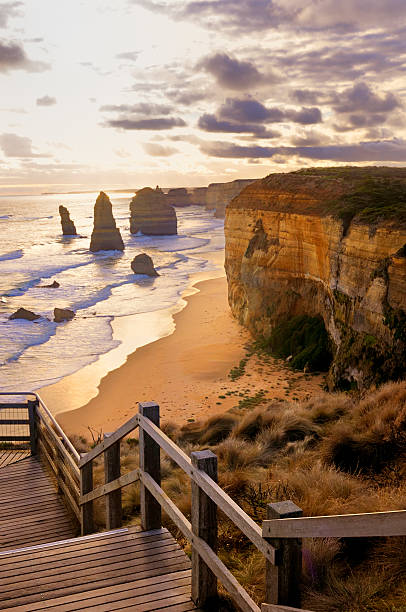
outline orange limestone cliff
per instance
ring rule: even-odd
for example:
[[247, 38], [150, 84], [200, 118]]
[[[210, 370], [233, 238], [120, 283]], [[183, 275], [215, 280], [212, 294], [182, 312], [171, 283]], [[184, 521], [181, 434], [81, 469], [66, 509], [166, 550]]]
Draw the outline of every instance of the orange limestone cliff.
[[225, 266], [228, 280], [229, 301], [233, 314], [257, 336], [268, 338], [278, 325], [298, 315], [321, 316], [329, 337], [333, 358], [327, 379], [330, 388], [348, 388], [354, 384], [361, 388], [371, 383], [404, 377], [406, 368], [406, 169], [390, 168], [317, 168], [286, 174], [273, 174], [246, 187], [227, 207], [225, 224], [226, 246]]

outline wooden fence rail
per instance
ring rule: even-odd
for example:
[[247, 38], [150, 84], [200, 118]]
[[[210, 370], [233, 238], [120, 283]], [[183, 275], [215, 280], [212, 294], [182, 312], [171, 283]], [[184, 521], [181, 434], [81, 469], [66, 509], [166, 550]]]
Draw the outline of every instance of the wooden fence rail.
[[[300, 586], [302, 559], [302, 538], [325, 537], [366, 537], [406, 535], [406, 510], [386, 512], [318, 517], [302, 517], [302, 510], [290, 501], [268, 504], [267, 517], [261, 528], [217, 485], [217, 457], [210, 451], [192, 452], [190, 458], [159, 428], [159, 406], [153, 402], [139, 404], [139, 412], [112, 434], [105, 434], [103, 441], [84, 455], [79, 455], [41, 399], [35, 395], [25, 405], [29, 417], [22, 420], [30, 432], [25, 441], [29, 442], [32, 454], [39, 453], [54, 473], [60, 490], [80, 522], [82, 535], [94, 533], [93, 501], [104, 496], [106, 507], [106, 526], [109, 531], [122, 526], [122, 488], [140, 480], [140, 502], [141, 524], [143, 530], [159, 529], [162, 523], [161, 514], [163, 509], [179, 530], [192, 544], [192, 599], [199, 607], [209, 606], [217, 594], [217, 581], [221, 582], [238, 608], [244, 612], [260, 612], [260, 609], [217, 555], [217, 508], [221, 509], [265, 557], [265, 602], [261, 608], [262, 612], [292, 612], [301, 610], [300, 605]], [[160, 451], [164, 452], [191, 478], [191, 522], [186, 518], [161, 487]], [[139, 468], [121, 475], [120, 441], [139, 427]], [[93, 461], [103, 453], [104, 459], [104, 484], [93, 487]]]

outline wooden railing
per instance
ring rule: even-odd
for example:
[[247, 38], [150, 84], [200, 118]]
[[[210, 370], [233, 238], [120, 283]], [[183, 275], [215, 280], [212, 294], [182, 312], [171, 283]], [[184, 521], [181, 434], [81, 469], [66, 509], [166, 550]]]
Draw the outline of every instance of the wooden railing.
[[[79, 455], [41, 399], [36, 394], [27, 404], [29, 418], [23, 422], [30, 425], [29, 443], [33, 454], [40, 453], [56, 477], [59, 489], [78, 518], [83, 535], [95, 532], [93, 501], [104, 496], [106, 507], [106, 526], [109, 531], [122, 526], [121, 488], [140, 480], [140, 500], [141, 526], [143, 530], [160, 529], [162, 524], [161, 514], [162, 508], [192, 546], [192, 599], [199, 606], [208, 605], [217, 595], [217, 581], [220, 581], [238, 608], [245, 612], [260, 612], [259, 608], [217, 555], [217, 508], [221, 509], [265, 557], [265, 583], [266, 603], [262, 604], [262, 612], [292, 612], [299, 609], [302, 556], [302, 538], [327, 537], [369, 537], [406, 535], [406, 510], [399, 511], [319, 517], [302, 517], [302, 510], [290, 501], [268, 504], [267, 519], [260, 528], [217, 484], [217, 457], [209, 450], [192, 452], [190, 459], [159, 427], [159, 406], [154, 403], [139, 403], [139, 412], [114, 433], [105, 435], [104, 440], [84, 455]], [[186, 518], [161, 488], [160, 450], [165, 452], [191, 479], [191, 522]], [[121, 476], [120, 453], [120, 442], [139, 426], [139, 468]], [[93, 488], [93, 461], [103, 453], [105, 484]]]
[[55, 477], [59, 492], [64, 496], [76, 519], [80, 521], [79, 498], [79, 482], [80, 474], [78, 465], [80, 456], [40, 397], [36, 393], [21, 392], [19, 393], [0, 393], [0, 396], [5, 396], [31, 398], [24, 402], [2, 404], [10, 408], [26, 409], [27, 417], [22, 419], [4, 420], [0, 424], [11, 423], [18, 427], [29, 425], [29, 431], [25, 435], [11, 434], [7, 436], [0, 437], [0, 441], [6, 439], [11, 442], [12, 440], [27, 444], [31, 451], [32, 455], [40, 455]]

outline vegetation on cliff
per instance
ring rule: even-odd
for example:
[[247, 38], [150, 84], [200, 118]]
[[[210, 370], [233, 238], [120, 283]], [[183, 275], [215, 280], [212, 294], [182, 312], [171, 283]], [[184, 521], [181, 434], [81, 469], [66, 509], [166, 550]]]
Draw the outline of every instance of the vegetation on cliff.
[[[182, 427], [167, 423], [163, 430], [188, 453], [210, 447], [219, 457], [219, 484], [258, 524], [264, 519], [267, 503], [290, 499], [302, 508], [305, 516], [396, 510], [405, 508], [406, 499], [405, 469], [406, 449], [406, 382], [385, 386], [357, 401], [346, 394], [325, 395], [305, 403], [271, 402], [267, 406], [251, 410], [236, 409], [200, 423], [188, 423]], [[320, 612], [379, 612], [384, 611], [401, 612], [406, 598], [406, 555], [405, 538], [363, 539], [305, 539], [304, 544], [302, 585], [303, 607]], [[262, 556], [247, 541], [227, 517], [220, 514], [219, 537], [219, 555], [251, 595], [260, 603], [264, 598], [264, 564]], [[168, 457], [162, 456], [162, 487], [186, 516], [190, 517], [190, 483], [188, 478]], [[136, 484], [124, 489], [123, 500], [128, 523], [139, 522], [139, 488]], [[127, 440], [123, 460], [124, 470], [129, 471], [137, 466], [137, 439]], [[95, 470], [96, 481], [103, 480], [103, 464], [101, 460]], [[190, 546], [178, 534], [188, 553]], [[99, 505], [100, 523], [104, 509]]]
[[325, 328], [324, 321], [320, 316], [316, 317], [312, 317], [305, 315], [298, 315], [282, 322], [274, 327], [269, 338], [264, 340], [260, 343], [263, 347], [268, 349], [274, 356], [284, 358], [289, 358], [291, 367], [295, 369], [311, 371], [327, 371], [331, 365], [332, 356], [328, 334]]

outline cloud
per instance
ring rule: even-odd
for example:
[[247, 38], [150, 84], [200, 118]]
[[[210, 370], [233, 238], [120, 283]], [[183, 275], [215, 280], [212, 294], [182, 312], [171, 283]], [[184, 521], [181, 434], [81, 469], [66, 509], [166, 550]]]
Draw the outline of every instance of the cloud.
[[238, 133], [250, 133], [261, 138], [274, 138], [280, 136], [280, 133], [276, 131], [269, 131], [261, 124], [237, 123], [221, 120], [220, 121], [212, 114], [204, 114], [199, 118], [198, 127], [203, 130], [209, 132]]
[[318, 104], [320, 97], [320, 93], [312, 90], [306, 89], [294, 89], [290, 95], [291, 99], [302, 104]]
[[282, 7], [282, 3], [271, 0], [205, 0], [185, 1], [176, 4], [172, 2], [159, 2], [152, 0], [133, 0], [133, 2], [155, 12], [165, 13], [177, 20], [181, 19], [190, 20], [216, 31], [247, 32], [259, 32], [273, 28], [286, 21], [293, 15], [293, 11], [288, 11]]
[[156, 143], [146, 143], [142, 145], [144, 149], [149, 155], [157, 157], [167, 157], [177, 153], [179, 151], [172, 147], [166, 147]]
[[[228, 98], [224, 104], [219, 109], [218, 114], [220, 118], [240, 122], [263, 122], [270, 119], [272, 112], [255, 99], [246, 99]], [[279, 121], [283, 119], [283, 113], [275, 108], [274, 120]]]
[[263, 76], [257, 69], [254, 64], [248, 61], [240, 61], [231, 57], [225, 53], [217, 53], [201, 60], [198, 64], [198, 68], [202, 68], [215, 77], [218, 84], [222, 87], [234, 90], [245, 90], [258, 85], [262, 81]]
[[27, 137], [23, 137], [13, 133], [4, 133], [0, 135], [0, 147], [6, 157], [30, 158], [39, 157], [48, 157], [47, 155], [34, 153], [32, 149], [32, 140]]
[[372, 89], [364, 82], [360, 82], [336, 95], [333, 101], [333, 106], [336, 112], [341, 113], [353, 113], [359, 111], [363, 113], [387, 113], [399, 107], [400, 103], [391, 91], [381, 95], [374, 93]]
[[56, 98], [46, 95], [45, 96], [38, 98], [37, 98], [36, 102], [37, 106], [52, 106], [56, 104], [57, 102]]
[[106, 126], [126, 130], [163, 130], [175, 127], [183, 127], [187, 125], [183, 119], [179, 118], [157, 117], [159, 118], [143, 119], [128, 119], [124, 118], [106, 121]]
[[181, 105], [188, 106], [205, 99], [209, 98], [209, 93], [204, 91], [198, 91], [177, 89], [173, 89], [165, 92], [167, 97], [174, 102]]
[[143, 102], [131, 105], [126, 104], [116, 105], [104, 105], [100, 107], [100, 111], [107, 112], [121, 112], [128, 113], [141, 114], [145, 116], [157, 115], [158, 114], [167, 115], [172, 111], [172, 107], [166, 105]]
[[121, 59], [123, 59], [131, 61], [136, 61], [138, 58], [141, 52], [139, 51], [130, 51], [128, 52], [123, 52], [116, 55], [116, 58]]
[[306, 125], [314, 124], [322, 122], [322, 117], [320, 109], [316, 107], [312, 107], [310, 108], [302, 108], [300, 111], [290, 110], [285, 111], [286, 118], [290, 119], [294, 122], [299, 124]]
[[406, 162], [406, 141], [402, 139], [393, 139], [390, 140], [361, 142], [357, 144], [339, 145], [313, 146], [282, 147], [242, 146], [229, 143], [216, 142], [200, 146], [202, 152], [210, 156], [222, 158], [271, 158], [275, 155], [280, 155], [288, 157], [296, 156], [313, 160], [323, 160], [343, 162]]
[[41, 72], [46, 70], [51, 66], [43, 62], [30, 60], [27, 56], [22, 46], [17, 43], [9, 42], [10, 43], [0, 41], [0, 72], [6, 73], [10, 70], [15, 70], [19, 69], [31, 72]]
[[19, 9], [23, 6], [23, 3], [19, 1], [12, 2], [7, 2], [0, 4], [0, 27], [4, 29], [7, 25], [9, 18], [22, 15]]

